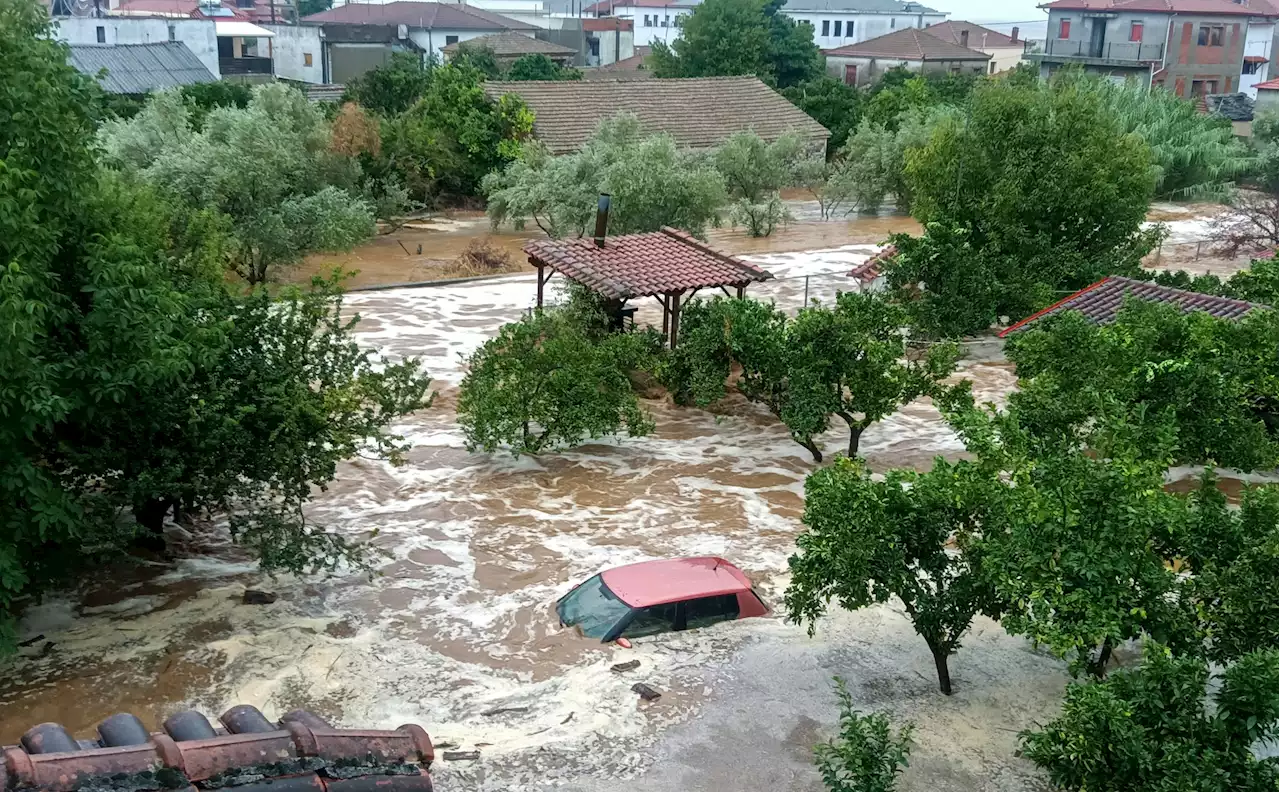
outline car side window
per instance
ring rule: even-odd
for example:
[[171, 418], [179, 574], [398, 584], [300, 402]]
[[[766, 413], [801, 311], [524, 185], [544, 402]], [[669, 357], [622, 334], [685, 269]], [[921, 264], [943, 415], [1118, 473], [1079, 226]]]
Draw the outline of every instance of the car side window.
[[670, 603], [645, 608], [638, 611], [621, 634], [624, 638], [636, 638], [677, 630], [677, 603]]
[[729, 594], [690, 600], [684, 603], [687, 629], [692, 629], [706, 627], [721, 621], [738, 619], [739, 613], [739, 603], [736, 594]]

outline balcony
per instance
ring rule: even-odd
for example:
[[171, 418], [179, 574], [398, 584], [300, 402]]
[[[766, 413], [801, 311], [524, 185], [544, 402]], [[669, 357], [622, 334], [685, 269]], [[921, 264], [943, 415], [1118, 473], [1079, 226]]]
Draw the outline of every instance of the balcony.
[[219, 68], [222, 75], [273, 75], [272, 59], [267, 57], [244, 56], [246, 57], [219, 57]]
[[1114, 43], [1052, 38], [1046, 42], [1044, 51], [1027, 55], [1029, 59], [1053, 62], [1077, 62], [1087, 64], [1128, 66], [1133, 67], [1161, 61], [1164, 55], [1164, 44], [1144, 44], [1137, 42], [1120, 42]]

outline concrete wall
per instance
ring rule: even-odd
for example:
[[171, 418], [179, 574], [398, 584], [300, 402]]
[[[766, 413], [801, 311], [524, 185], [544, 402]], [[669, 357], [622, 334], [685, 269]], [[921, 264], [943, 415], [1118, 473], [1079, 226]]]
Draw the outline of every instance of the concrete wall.
[[[220, 77], [216, 34], [213, 21], [184, 18], [107, 17], [103, 18], [63, 18], [57, 20], [56, 37], [70, 44], [93, 44], [120, 45], [180, 41], [187, 46], [215, 77]], [[98, 39], [98, 28], [103, 28], [104, 42]]]
[[[491, 30], [461, 30], [439, 29], [428, 30], [420, 29], [410, 29], [409, 37], [415, 44], [428, 53], [434, 53], [442, 63], [446, 60], [442, 52], [443, 47], [455, 40], [459, 42], [464, 42], [480, 36], [492, 34], [499, 31]], [[524, 35], [534, 37], [534, 31], [514, 31]]]
[[1024, 48], [1020, 46], [1014, 47], [980, 47], [973, 46], [969, 47], [993, 56], [987, 68], [989, 74], [1000, 73], [1015, 68], [1023, 59]]
[[665, 6], [667, 7], [642, 8], [630, 7], [617, 8], [614, 17], [633, 20], [633, 46], [649, 46], [657, 40], [669, 43], [679, 37], [681, 23], [677, 20], [692, 13], [693, 9], [688, 7]]
[[903, 67], [912, 72], [926, 74], [947, 74], [958, 68], [961, 74], [983, 74], [987, 68], [987, 61], [930, 61], [926, 62], [885, 58], [845, 57], [828, 55], [826, 60], [828, 73], [837, 78], [846, 81], [847, 66], [856, 66], [856, 85], [863, 86], [877, 82], [889, 68]]
[[1255, 101], [1255, 119], [1259, 113], [1270, 113], [1275, 114], [1280, 112], [1280, 92], [1273, 90], [1256, 91], [1257, 97]]
[[607, 31], [591, 32], [589, 35], [599, 40], [599, 61], [591, 65], [604, 66], [635, 56], [634, 36], [633, 31], [625, 30]]
[[[1156, 83], [1182, 97], [1191, 97], [1197, 92], [1197, 82], [1201, 83], [1200, 93], [1230, 93], [1238, 90], [1245, 44], [1247, 18], [1237, 16], [1175, 15], [1172, 19], [1163, 74], [1157, 77]], [[1225, 30], [1221, 46], [1202, 46], [1198, 44], [1199, 30], [1206, 26], [1220, 26]]]
[[1252, 97], [1257, 97], [1256, 84], [1270, 80], [1277, 72], [1272, 62], [1273, 54], [1273, 43], [1276, 37], [1276, 22], [1270, 22], [1263, 24], [1249, 24], [1246, 34], [1244, 56], [1258, 56], [1269, 59], [1267, 63], [1258, 64], [1256, 70], [1250, 74], [1244, 73], [1243, 67], [1240, 78], [1239, 89]]
[[[1161, 60], [1169, 31], [1169, 15], [1161, 13], [1120, 13], [1111, 18], [1087, 17], [1083, 11], [1067, 11], [1051, 10], [1049, 16], [1048, 32], [1043, 52], [1049, 55], [1074, 56], [1090, 56], [1094, 24], [1105, 24], [1100, 57], [1113, 61]], [[1133, 23], [1142, 24], [1140, 41], [1130, 41]], [[1069, 22], [1068, 36], [1061, 37], [1063, 21]]]
[[325, 57], [328, 62], [327, 80], [329, 84], [344, 84], [370, 70], [388, 63], [395, 49], [390, 45], [382, 43], [326, 43], [325, 48]]
[[319, 26], [303, 25], [276, 25], [264, 24], [260, 26], [276, 34], [271, 40], [275, 74], [279, 78], [314, 84], [324, 84], [322, 30]]
[[[872, 39], [905, 28], [921, 28], [944, 21], [946, 16], [940, 13], [928, 14], [878, 14], [849, 11], [801, 10], [784, 10], [785, 14], [798, 22], [808, 22], [814, 27], [814, 40], [819, 48], [828, 49]], [[840, 36], [835, 35], [835, 23], [840, 22]], [[824, 21], [827, 26], [825, 36], [823, 25]], [[854, 30], [848, 30], [851, 22]]]

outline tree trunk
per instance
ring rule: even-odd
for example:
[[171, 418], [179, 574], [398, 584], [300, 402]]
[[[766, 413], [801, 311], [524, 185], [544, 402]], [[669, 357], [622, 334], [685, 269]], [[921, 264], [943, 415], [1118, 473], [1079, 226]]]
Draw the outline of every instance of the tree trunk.
[[1100, 679], [1104, 677], [1106, 673], [1106, 668], [1112, 653], [1112, 646], [1111, 639], [1107, 638], [1103, 643], [1100, 649], [1097, 657], [1089, 666], [1088, 670], [1090, 674], [1096, 678]]
[[933, 656], [940, 690], [943, 694], [948, 696], [952, 695], [952, 688], [948, 665], [949, 651], [929, 641], [929, 647]]
[[823, 460], [822, 452], [818, 448], [812, 438], [808, 438], [803, 440], [799, 438], [793, 438], [810, 452], [815, 463], [821, 463]]
[[152, 499], [134, 507], [134, 513], [135, 521], [150, 533], [157, 535], [162, 534], [164, 519], [168, 512], [171, 505], [169, 501]]
[[860, 426], [856, 426], [850, 425], [850, 435], [848, 447], [848, 457], [852, 459], [857, 456], [861, 434], [865, 429]]

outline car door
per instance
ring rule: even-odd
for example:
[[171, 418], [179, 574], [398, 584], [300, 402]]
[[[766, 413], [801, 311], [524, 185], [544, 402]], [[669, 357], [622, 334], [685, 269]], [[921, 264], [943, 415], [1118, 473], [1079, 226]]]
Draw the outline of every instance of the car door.
[[683, 623], [681, 617], [680, 603], [666, 603], [637, 609], [619, 633], [621, 637], [630, 639], [683, 629]]
[[735, 620], [739, 617], [740, 609], [737, 594], [727, 594], [688, 600], [682, 603], [683, 611], [683, 621], [685, 629], [694, 629], [707, 627], [722, 621]]

